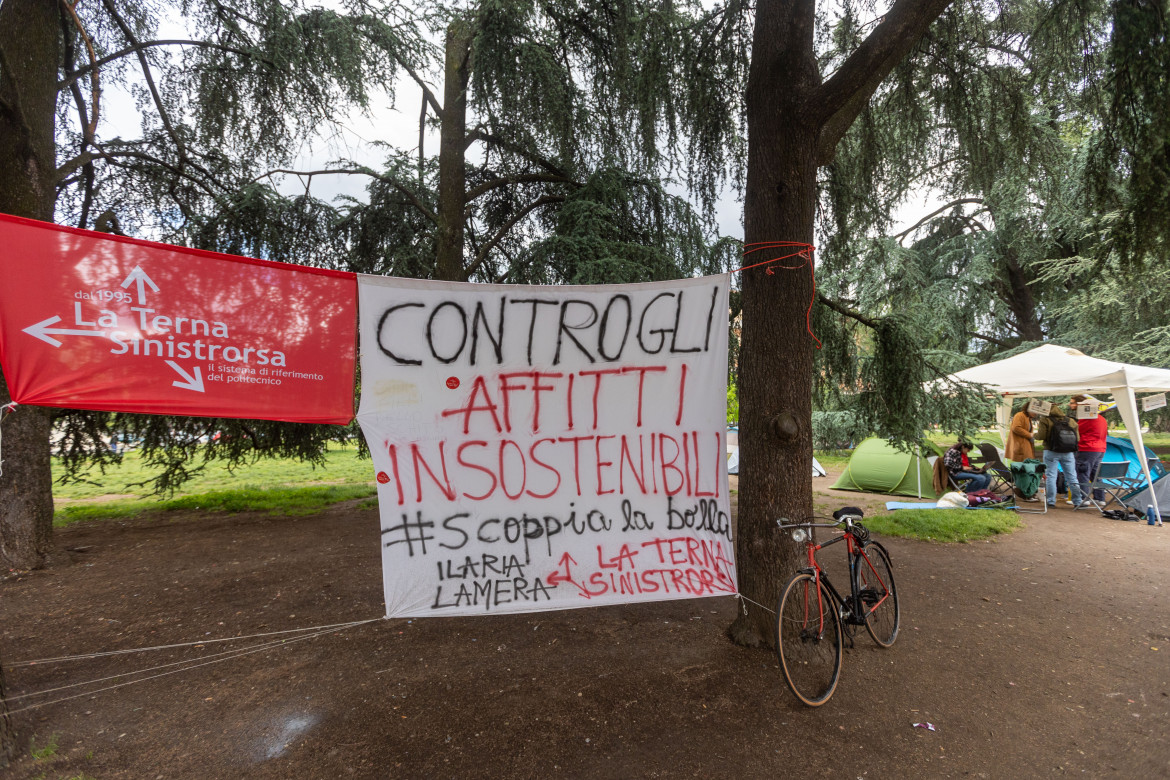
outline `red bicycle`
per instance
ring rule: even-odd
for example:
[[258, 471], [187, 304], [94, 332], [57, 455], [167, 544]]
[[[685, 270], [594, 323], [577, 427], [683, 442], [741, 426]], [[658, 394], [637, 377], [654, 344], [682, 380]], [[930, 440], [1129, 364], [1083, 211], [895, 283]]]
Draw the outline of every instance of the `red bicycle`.
[[[833, 514], [834, 523], [809, 521], [800, 523], [777, 522], [780, 528], [791, 531], [794, 540], [805, 545], [809, 564], [790, 579], [781, 594], [776, 611], [775, 638], [778, 657], [789, 689], [807, 706], [820, 706], [833, 695], [840, 675], [844, 632], [848, 631], [851, 643], [855, 627], [863, 625], [878, 645], [889, 648], [896, 639], [901, 617], [889, 554], [881, 544], [871, 539], [868, 530], [860, 522], [864, 513], [855, 507], [844, 507]], [[849, 596], [841, 596], [815, 558], [819, 550], [843, 541], [846, 545], [850, 582]], [[843, 528], [843, 533], [821, 544], [816, 543], [815, 528]]]

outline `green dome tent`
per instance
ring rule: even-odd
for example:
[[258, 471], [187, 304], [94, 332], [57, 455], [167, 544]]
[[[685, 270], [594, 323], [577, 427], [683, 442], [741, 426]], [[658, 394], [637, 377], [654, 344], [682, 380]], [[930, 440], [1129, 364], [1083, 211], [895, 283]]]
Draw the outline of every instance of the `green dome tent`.
[[857, 446], [840, 478], [831, 487], [836, 489], [885, 494], [933, 498], [938, 497], [933, 488], [932, 469], [926, 457], [914, 452], [905, 452], [897, 449], [885, 439], [870, 438], [863, 441]]

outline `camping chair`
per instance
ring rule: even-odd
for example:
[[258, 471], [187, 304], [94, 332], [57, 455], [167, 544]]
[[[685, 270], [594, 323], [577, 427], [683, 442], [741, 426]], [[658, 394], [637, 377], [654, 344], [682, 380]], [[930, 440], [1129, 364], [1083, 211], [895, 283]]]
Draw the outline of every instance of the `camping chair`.
[[986, 473], [993, 477], [988, 489], [997, 493], [1011, 493], [1013, 484], [1011, 472], [1007, 465], [1002, 460], [995, 446], [986, 442], [977, 445], [982, 457], [976, 465], [983, 467]]
[[961, 479], [947, 471], [947, 481], [948, 485], [952, 490], [960, 492], [964, 494], [968, 492], [968, 488], [972, 480], [968, 478]]
[[1144, 476], [1131, 477], [1127, 476], [1131, 463], [1127, 461], [1104, 461], [1099, 464], [1097, 471], [1091, 484], [1090, 491], [1097, 489], [1103, 490], [1106, 496], [1105, 503], [1098, 508], [1103, 514], [1111, 504], [1117, 503], [1123, 512], [1128, 512], [1125, 500], [1140, 490], [1145, 489], [1145, 483]]
[[[1032, 458], [1012, 463], [1009, 469], [1014, 489], [1024, 496], [1030, 498], [1036, 496], [1043, 485], [1045, 477], [1045, 466], [1042, 460]], [[1021, 506], [1018, 500], [1014, 508], [1019, 512], [1045, 514], [1048, 508], [1046, 500], [1040, 499], [1038, 508]]]

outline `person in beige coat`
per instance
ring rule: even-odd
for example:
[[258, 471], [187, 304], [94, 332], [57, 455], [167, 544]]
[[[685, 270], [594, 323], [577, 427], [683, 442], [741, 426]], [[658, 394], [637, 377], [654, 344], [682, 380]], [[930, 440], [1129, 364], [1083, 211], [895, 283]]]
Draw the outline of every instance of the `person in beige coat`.
[[[1037, 415], [1028, 411], [1026, 407], [1013, 417], [1005, 446], [1005, 457], [1012, 462], [1018, 462], [1035, 457], [1032, 421]], [[1014, 492], [1018, 500], [1033, 502], [1039, 500], [1034, 496], [1026, 496], [1014, 487]]]
[[1005, 457], [1011, 461], [1016, 462], [1035, 457], [1033, 428], [1032, 421], [1037, 415], [1028, 411], [1026, 407], [1012, 418], [1008, 437], [1005, 448]]

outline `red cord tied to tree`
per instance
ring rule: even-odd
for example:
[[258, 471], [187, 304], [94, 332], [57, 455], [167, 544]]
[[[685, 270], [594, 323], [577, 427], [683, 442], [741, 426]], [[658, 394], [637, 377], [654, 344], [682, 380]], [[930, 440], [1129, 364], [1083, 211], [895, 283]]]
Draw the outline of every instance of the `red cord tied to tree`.
[[[810, 336], [816, 343], [817, 349], [821, 349], [822, 343], [814, 334], [811, 327], [811, 310], [816, 298], [816, 285], [813, 258], [815, 246], [804, 242], [784, 241], [768, 241], [744, 244], [744, 258], [754, 253], [769, 250], [789, 251], [788, 253], [736, 269], [732, 273], [759, 267], [766, 267], [766, 273], [772, 276], [777, 267], [783, 270], [799, 270], [807, 266], [812, 284], [812, 293], [806, 313], [806, 328]], [[795, 264], [775, 265], [794, 257], [801, 257], [801, 262]]]

